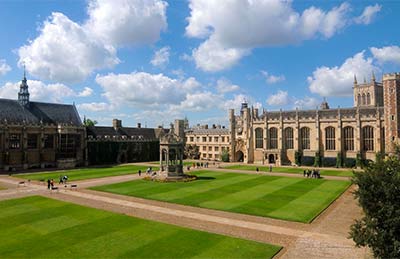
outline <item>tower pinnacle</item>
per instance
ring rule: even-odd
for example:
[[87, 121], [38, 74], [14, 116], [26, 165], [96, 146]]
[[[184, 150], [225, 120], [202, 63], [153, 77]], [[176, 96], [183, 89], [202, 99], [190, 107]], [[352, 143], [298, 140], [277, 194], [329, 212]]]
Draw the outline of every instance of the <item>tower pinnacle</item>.
[[20, 86], [20, 90], [18, 94], [18, 100], [21, 105], [26, 106], [29, 104], [29, 97], [30, 95], [28, 90], [28, 86], [26, 76], [25, 62], [24, 64], [24, 76], [21, 82]]

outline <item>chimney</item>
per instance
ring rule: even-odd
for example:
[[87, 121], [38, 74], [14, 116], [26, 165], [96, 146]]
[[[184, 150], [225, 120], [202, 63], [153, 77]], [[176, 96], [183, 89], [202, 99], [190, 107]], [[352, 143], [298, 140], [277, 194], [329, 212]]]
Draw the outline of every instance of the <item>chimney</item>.
[[208, 129], [208, 124], [206, 124], [205, 126], [204, 124], [204, 129]]
[[116, 131], [117, 130], [122, 127], [122, 121], [117, 119], [113, 119], [113, 127]]
[[216, 125], [214, 123], [212, 126], [213, 129], [216, 129]]
[[141, 123], [137, 123], [137, 128], [141, 128]]

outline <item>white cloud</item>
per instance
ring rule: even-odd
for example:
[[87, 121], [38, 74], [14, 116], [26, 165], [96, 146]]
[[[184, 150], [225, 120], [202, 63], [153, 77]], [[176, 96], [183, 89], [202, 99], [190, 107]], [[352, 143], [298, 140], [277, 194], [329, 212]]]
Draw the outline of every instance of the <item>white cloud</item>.
[[7, 74], [10, 70], [11, 72], [11, 68], [6, 62], [6, 60], [2, 59], [0, 59], [0, 76]]
[[224, 78], [222, 78], [217, 81], [217, 86], [216, 86], [218, 93], [224, 94], [225, 93], [237, 91], [241, 88], [237, 85], [232, 84], [230, 81]]
[[102, 102], [93, 102], [91, 103], [84, 103], [77, 105], [77, 108], [80, 110], [86, 111], [97, 112], [111, 110], [112, 108], [109, 104]]
[[211, 72], [223, 70], [231, 67], [237, 63], [243, 56], [250, 54], [250, 52], [248, 49], [234, 48], [229, 48], [225, 47], [218, 42], [212, 38], [210, 38], [199, 46], [199, 47], [193, 50], [192, 55], [196, 63], [196, 67], [201, 69], [205, 71]]
[[172, 106], [170, 110], [178, 112], [181, 111], [185, 111], [204, 112], [217, 107], [223, 102], [223, 97], [220, 95], [212, 93], [212, 92], [207, 91], [205, 92], [198, 92], [191, 94], [187, 94], [185, 99], [178, 105], [176, 106]]
[[61, 13], [53, 13], [44, 24], [40, 31], [40, 35], [27, 45], [21, 47], [18, 51], [19, 57], [19, 63], [25, 62], [27, 71], [31, 74], [41, 79], [65, 82], [78, 82], [83, 80], [91, 74], [93, 70], [112, 67], [119, 62], [113, 47], [103, 45], [95, 39], [90, 37], [85, 29]]
[[221, 106], [219, 106], [221, 110], [226, 111], [229, 109], [231, 109], [240, 110], [242, 103], [249, 103], [255, 108], [261, 108], [262, 106], [262, 104], [258, 102], [255, 101], [254, 98], [248, 95], [240, 94], [236, 94], [232, 99], [228, 99], [224, 100], [225, 101], [219, 105]]
[[381, 10], [382, 6], [378, 4], [374, 4], [376, 5], [364, 7], [366, 8], [364, 9], [363, 13], [360, 16], [355, 18], [354, 21], [359, 24], [364, 24], [366, 25], [370, 24], [375, 17], [377, 13]]
[[89, 19], [84, 26], [96, 37], [102, 39], [105, 43], [117, 46], [128, 46], [142, 44], [152, 43], [158, 40], [160, 36], [160, 32], [166, 30], [167, 24], [166, 9], [168, 5], [165, 1], [157, 0], [90, 0], [88, 9]]
[[80, 92], [78, 94], [79, 97], [87, 97], [93, 94], [93, 89], [88, 87], [84, 87], [84, 89]]
[[[72, 89], [67, 86], [63, 84], [58, 83], [54, 84], [46, 84], [40, 81], [34, 80], [28, 80], [27, 83], [29, 87], [30, 100], [35, 101], [50, 102], [63, 103], [63, 98], [67, 97], [76, 96], [76, 93]], [[0, 97], [3, 98], [13, 99], [17, 99], [20, 86], [20, 82], [16, 83], [7, 82], [4, 86], [0, 87]]]
[[370, 50], [372, 53], [375, 59], [382, 63], [386, 62], [390, 62], [400, 64], [400, 47], [396, 46], [386, 46], [388, 47], [378, 48], [374, 47], [370, 48]]
[[139, 44], [152, 43], [158, 40], [161, 32], [167, 28], [166, 11], [167, 3], [160, 0], [89, 0], [88, 12], [89, 18], [81, 24], [76, 23], [63, 14], [55, 12], [45, 21], [36, 38], [24, 46], [20, 47], [18, 51], [20, 65], [25, 62], [29, 73], [43, 80], [48, 80], [71, 83], [83, 81], [96, 70], [111, 68], [120, 62], [116, 55], [117, 48], [123, 46], [130, 46]]
[[311, 92], [324, 96], [351, 96], [353, 92], [352, 87], [355, 74], [359, 79], [364, 78], [369, 78], [373, 71], [379, 71], [378, 67], [374, 66], [372, 58], [364, 58], [364, 51], [354, 55], [353, 57], [346, 59], [344, 63], [340, 67], [336, 66], [331, 68], [323, 66], [316, 69], [313, 73], [313, 75], [308, 77], [309, 88]]
[[172, 79], [162, 74], [151, 74], [143, 72], [134, 72], [130, 74], [113, 74], [113, 73], [103, 76], [98, 75], [96, 78], [96, 82], [103, 88], [105, 97], [113, 104], [117, 106], [122, 105], [141, 106], [156, 107], [160, 105], [173, 104], [177, 104], [185, 100], [186, 93], [190, 92], [199, 87], [199, 83], [193, 78], [183, 81]]
[[286, 91], [279, 90], [276, 94], [270, 95], [267, 99], [267, 104], [273, 106], [283, 106], [288, 104], [289, 103], [289, 99], [288, 92]]
[[266, 78], [266, 82], [270, 84], [272, 84], [280, 82], [287, 80], [286, 79], [284, 75], [273, 75], [269, 73], [266, 71], [261, 71], [262, 75]]
[[169, 62], [170, 52], [170, 48], [171, 47], [167, 46], [160, 49], [155, 52], [153, 57], [151, 61], [149, 62], [154, 66], [161, 67], [165, 67]]
[[309, 39], [320, 36], [324, 38], [329, 38], [346, 26], [349, 22], [348, 15], [351, 9], [349, 4], [344, 3], [326, 12], [313, 6], [307, 9], [301, 14], [292, 9], [292, 1], [282, 1], [278, 0], [262, 1], [238, 0], [226, 1], [204, 0], [190, 0], [189, 6], [191, 11], [186, 30], [186, 36], [206, 39], [193, 51], [192, 55], [195, 60], [197, 67], [205, 71], [219, 71], [232, 67], [244, 56], [249, 54], [252, 48], [259, 47], [277, 46], [297, 43]]
[[312, 97], [309, 97], [307, 96], [302, 99], [293, 98], [292, 101], [294, 103], [293, 108], [306, 109], [315, 109], [319, 104], [318, 100]]

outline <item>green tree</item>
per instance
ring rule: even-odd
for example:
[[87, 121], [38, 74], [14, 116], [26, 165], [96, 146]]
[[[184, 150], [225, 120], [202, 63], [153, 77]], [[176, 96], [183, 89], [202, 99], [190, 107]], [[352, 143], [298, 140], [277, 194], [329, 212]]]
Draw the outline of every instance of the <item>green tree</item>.
[[399, 156], [392, 156], [385, 160], [381, 159], [368, 165], [365, 172], [354, 172], [353, 183], [359, 187], [354, 193], [362, 208], [365, 215], [362, 219], [356, 221], [351, 227], [350, 237], [354, 240], [357, 246], [367, 246], [371, 248], [376, 258], [400, 258], [400, 164]]
[[198, 146], [194, 144], [195, 145], [185, 145], [184, 150], [184, 154], [185, 158], [194, 159], [199, 159], [200, 157], [199, 147]]
[[89, 126], [94, 126], [99, 123], [95, 120], [91, 120], [91, 119], [84, 118], [83, 124], [88, 127]]
[[222, 150], [221, 157], [222, 162], [229, 162], [229, 153], [227, 149], [223, 149], [225, 150]]

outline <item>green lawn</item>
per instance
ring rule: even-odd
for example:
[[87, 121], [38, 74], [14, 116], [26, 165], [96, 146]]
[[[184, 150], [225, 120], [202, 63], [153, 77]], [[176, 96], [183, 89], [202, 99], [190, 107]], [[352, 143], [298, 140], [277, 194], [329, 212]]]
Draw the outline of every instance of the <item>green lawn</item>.
[[[256, 171], [257, 166], [261, 172], [262, 171], [269, 172], [269, 166], [246, 165], [245, 165], [233, 165], [224, 167], [226, 169], [241, 170], [245, 170]], [[352, 170], [336, 170], [322, 169], [320, 170], [321, 176], [327, 175], [328, 176], [344, 176], [349, 177], [353, 176], [353, 174]], [[303, 174], [304, 169], [306, 168], [286, 167], [272, 167], [272, 172], [279, 173], [290, 173]], [[313, 166], [308, 169], [313, 170]]]
[[[189, 161], [183, 161], [183, 166], [185, 166], [185, 167], [193, 164], [193, 162]], [[152, 164], [158, 165], [161, 163], [158, 161], [154, 161], [149, 163]]]
[[[123, 165], [121, 166], [113, 166], [101, 168], [87, 168], [67, 170], [46, 172], [42, 172], [26, 174], [14, 174], [13, 176], [19, 177], [21, 178], [34, 180], [51, 179], [58, 181], [60, 175], [67, 175], [69, 181], [83, 180], [84, 179], [98, 178], [110, 176], [114, 176], [130, 174], [134, 174], [138, 172], [138, 170], [142, 170], [144, 173], [148, 167], [144, 166], [130, 165]], [[158, 170], [158, 167], [153, 167], [153, 170]]]
[[227, 173], [208, 171], [196, 172], [200, 179], [192, 182], [164, 183], [143, 180], [139, 180], [109, 185], [93, 187], [92, 189], [97, 190], [175, 203], [240, 213], [304, 222], [310, 222], [333, 201], [350, 185], [350, 181], [335, 181], [331, 180], [298, 178], [232, 173]]
[[154, 258], [271, 258], [279, 251], [280, 247], [267, 244], [219, 235], [136, 218], [81, 206], [37, 196], [19, 199], [0, 201], [0, 258]]

